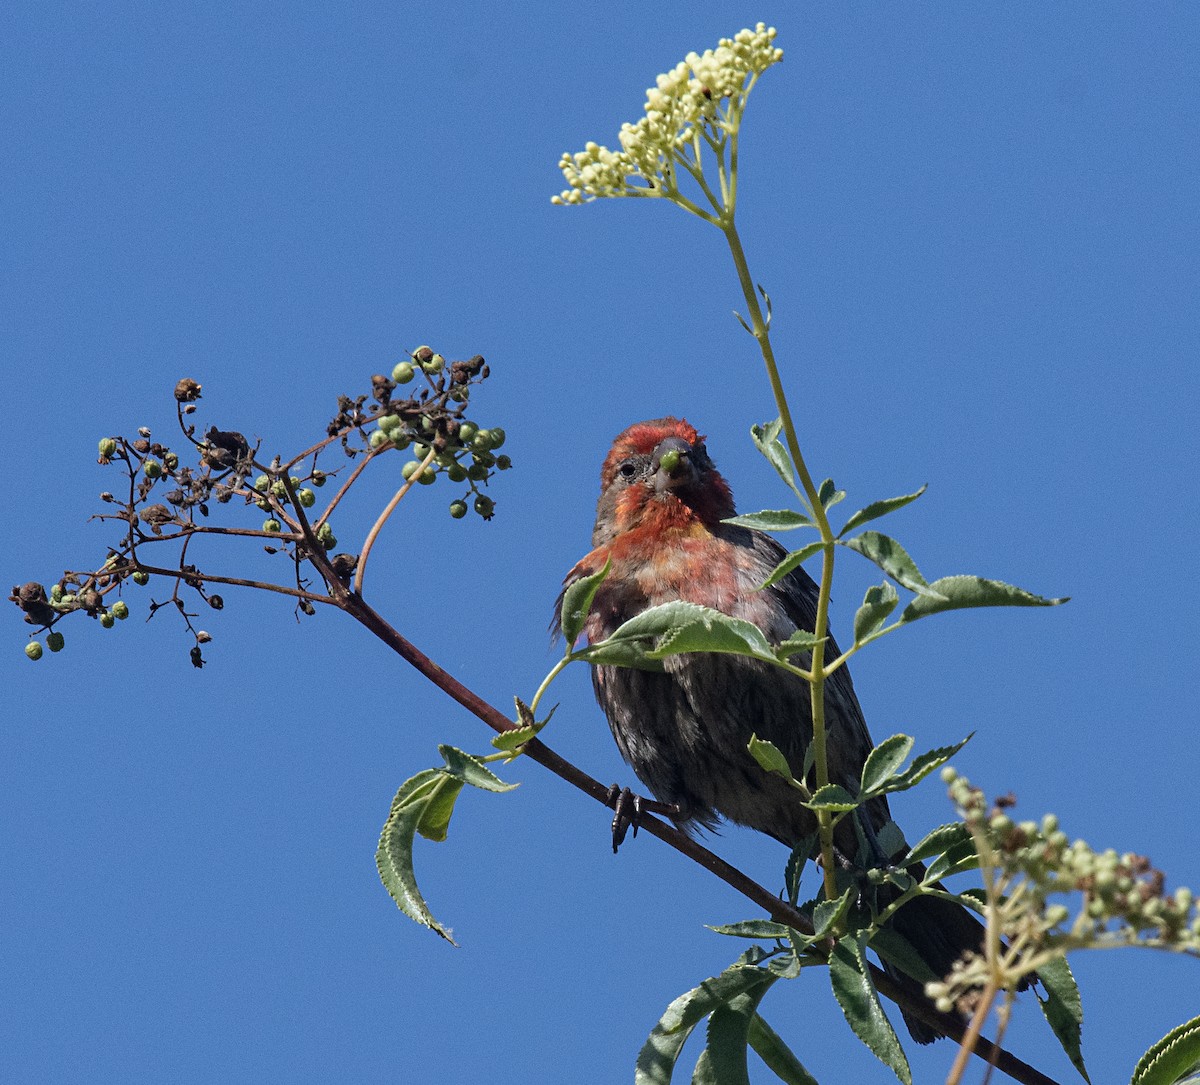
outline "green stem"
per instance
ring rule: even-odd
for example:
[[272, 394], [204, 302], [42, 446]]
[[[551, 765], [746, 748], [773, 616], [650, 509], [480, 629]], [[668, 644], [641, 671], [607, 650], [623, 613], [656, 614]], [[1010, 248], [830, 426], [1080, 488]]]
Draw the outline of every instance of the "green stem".
[[[734, 223], [734, 209], [729, 205], [721, 223], [746, 301], [752, 333], [760, 346], [774, 400], [781, 419], [788, 450], [823, 543], [823, 559], [813, 634], [820, 639], [812, 651], [810, 700], [812, 713], [814, 764], [817, 789], [829, 783], [824, 704], [824, 683], [828, 673], [824, 665], [824, 639], [827, 635], [829, 606], [834, 566], [835, 537], [802, 454], [763, 315], [742, 245]], [[826, 899], [833, 900], [837, 895], [836, 890], [832, 822], [828, 811], [817, 811], [818, 827]], [[736, 177], [737, 144], [736, 135], [731, 141], [730, 177]]]
[[531, 714], [535, 716], [540, 701], [546, 691], [557, 676], [567, 665], [573, 661], [574, 657], [569, 653], [558, 661], [544, 679], [535, 693], [529, 705]]

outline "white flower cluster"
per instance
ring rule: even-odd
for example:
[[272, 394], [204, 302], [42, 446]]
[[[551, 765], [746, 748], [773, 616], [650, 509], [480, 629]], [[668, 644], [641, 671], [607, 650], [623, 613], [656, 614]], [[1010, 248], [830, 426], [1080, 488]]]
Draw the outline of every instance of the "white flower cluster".
[[[559, 164], [570, 187], [551, 199], [555, 204], [578, 204], [608, 196], [664, 194], [660, 182], [669, 177], [671, 161], [677, 151], [692, 142], [696, 125], [706, 123], [735, 133], [746, 95], [757, 76], [782, 59], [782, 51], [773, 45], [776, 29], [759, 22], [754, 30], [746, 29], [699, 55], [692, 52], [670, 72], [657, 76], [656, 85], [646, 91], [645, 115], [635, 124], [625, 123], [620, 129], [621, 152], [590, 142], [582, 152], [563, 154]], [[719, 108], [726, 100], [730, 103], [723, 116]], [[645, 182], [631, 184], [631, 178]]]

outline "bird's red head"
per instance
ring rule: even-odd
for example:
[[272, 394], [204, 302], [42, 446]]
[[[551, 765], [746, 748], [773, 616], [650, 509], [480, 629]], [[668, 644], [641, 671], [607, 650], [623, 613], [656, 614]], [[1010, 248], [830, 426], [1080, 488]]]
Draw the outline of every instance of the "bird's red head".
[[624, 532], [642, 528], [660, 531], [689, 528], [697, 524], [711, 527], [735, 512], [731, 490], [708, 457], [703, 438], [687, 420], [667, 417], [634, 424], [617, 436], [601, 470], [601, 493], [592, 545], [602, 546]]

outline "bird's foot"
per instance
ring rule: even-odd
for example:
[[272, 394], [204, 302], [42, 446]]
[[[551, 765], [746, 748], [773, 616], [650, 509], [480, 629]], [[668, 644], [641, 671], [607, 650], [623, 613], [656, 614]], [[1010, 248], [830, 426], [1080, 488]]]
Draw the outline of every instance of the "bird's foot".
[[678, 818], [682, 812], [679, 805], [648, 799], [614, 783], [608, 790], [605, 799], [606, 804], [615, 811], [612, 823], [612, 842], [615, 855], [631, 827], [635, 838], [643, 815], [647, 813], [657, 813], [672, 818]]

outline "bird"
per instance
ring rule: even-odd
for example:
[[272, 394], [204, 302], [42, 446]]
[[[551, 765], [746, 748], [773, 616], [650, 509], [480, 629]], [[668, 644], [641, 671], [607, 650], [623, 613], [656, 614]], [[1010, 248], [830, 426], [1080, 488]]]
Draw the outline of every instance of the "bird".
[[[632, 424], [617, 436], [604, 460], [591, 551], [567, 573], [556, 613], [569, 586], [608, 567], [582, 628], [592, 645], [647, 608], [678, 600], [707, 607], [758, 626], [773, 644], [814, 628], [819, 588], [800, 566], [767, 587], [759, 588], [788, 552], [764, 532], [725, 522], [736, 514], [732, 491], [708, 453], [704, 438], [687, 420], [669, 416]], [[727, 653], [697, 652], [667, 656], [660, 671], [613, 665], [592, 666], [593, 689], [622, 756], [672, 820], [685, 831], [715, 828], [721, 818], [765, 833], [791, 848], [812, 840], [818, 821], [784, 777], [763, 770], [747, 750], [752, 735], [775, 744], [799, 779], [812, 733], [809, 682], [766, 661]], [[984, 928], [964, 907], [940, 898], [920, 895], [893, 915], [890, 928], [905, 938], [936, 977], [946, 976], [963, 951], [981, 949]], [[873, 744], [847, 666], [841, 666], [826, 680], [824, 690], [829, 780], [855, 793]], [[879, 795], [857, 808], [859, 827], [874, 852], [869, 866], [888, 866], [907, 846], [883, 855], [877, 840], [891, 816], [886, 798]], [[847, 816], [836, 827], [833, 845], [844, 863], [854, 859], [860, 846], [853, 819]], [[942, 1034], [906, 1013], [905, 1021], [915, 1040], [927, 1044]], [[923, 991], [922, 985], [885, 961], [885, 967], [911, 991]], [[841, 652], [830, 637], [825, 658], [836, 658]]]

